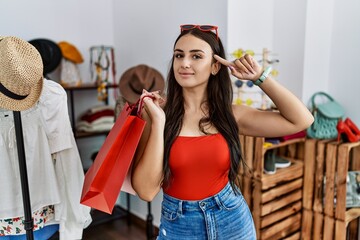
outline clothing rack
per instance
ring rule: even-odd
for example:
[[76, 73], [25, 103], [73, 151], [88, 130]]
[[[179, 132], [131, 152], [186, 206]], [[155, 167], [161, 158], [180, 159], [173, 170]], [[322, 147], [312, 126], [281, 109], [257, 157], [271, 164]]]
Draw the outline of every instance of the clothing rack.
[[15, 129], [17, 148], [19, 164], [20, 174], [22, 193], [24, 212], [25, 221], [24, 222], [24, 227], [26, 231], [26, 236], [27, 240], [34, 240], [33, 231], [34, 223], [32, 217], [31, 207], [30, 202], [30, 196], [29, 192], [28, 179], [26, 163], [25, 152], [23, 137], [22, 124], [21, 119], [21, 115], [19, 111], [13, 111]]
[[155, 236], [154, 235], [153, 218], [153, 216], [151, 212], [151, 202], [149, 202], [147, 203], [148, 207], [148, 211], [146, 223], [146, 232], [147, 238], [148, 240], [152, 240]]

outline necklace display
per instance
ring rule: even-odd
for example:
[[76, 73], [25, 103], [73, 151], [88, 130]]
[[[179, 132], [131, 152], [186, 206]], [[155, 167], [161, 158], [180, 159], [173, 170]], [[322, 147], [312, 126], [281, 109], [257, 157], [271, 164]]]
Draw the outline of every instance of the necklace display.
[[[90, 55], [91, 78], [95, 83], [98, 87], [97, 91], [98, 91], [97, 97], [99, 101], [104, 101], [107, 99], [108, 95], [106, 87], [108, 85], [110, 72], [111, 67], [114, 79], [115, 76], [114, 63], [114, 51], [112, 47], [102, 46], [95, 46], [90, 48]], [[94, 58], [97, 61], [93, 61]]]

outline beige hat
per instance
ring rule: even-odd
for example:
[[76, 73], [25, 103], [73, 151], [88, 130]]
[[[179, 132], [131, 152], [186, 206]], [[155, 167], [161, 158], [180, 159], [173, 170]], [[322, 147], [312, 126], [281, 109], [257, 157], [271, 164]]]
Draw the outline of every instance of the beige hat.
[[0, 108], [15, 111], [22, 111], [31, 108], [39, 99], [42, 90], [43, 82], [43, 64], [41, 56], [35, 47], [26, 41], [16, 37], [11, 36], [5, 37], [0, 37]]
[[130, 103], [136, 103], [142, 93], [143, 88], [149, 92], [158, 90], [163, 91], [165, 83], [163, 76], [155, 69], [144, 64], [140, 64], [125, 71], [121, 77], [119, 84], [120, 92], [124, 99]]

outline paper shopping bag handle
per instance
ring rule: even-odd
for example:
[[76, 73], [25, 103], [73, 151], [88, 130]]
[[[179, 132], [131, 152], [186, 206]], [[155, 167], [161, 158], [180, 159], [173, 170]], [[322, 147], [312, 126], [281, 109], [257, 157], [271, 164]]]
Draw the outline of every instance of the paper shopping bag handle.
[[148, 97], [152, 99], [155, 99], [155, 97], [151, 96], [145, 96], [142, 98], [137, 100], [137, 102], [133, 104], [129, 105], [128, 104], [127, 110], [131, 109], [131, 111], [136, 110], [136, 114], [140, 119], [141, 117], [141, 111], [143, 107], [144, 102], [143, 102], [146, 97]]

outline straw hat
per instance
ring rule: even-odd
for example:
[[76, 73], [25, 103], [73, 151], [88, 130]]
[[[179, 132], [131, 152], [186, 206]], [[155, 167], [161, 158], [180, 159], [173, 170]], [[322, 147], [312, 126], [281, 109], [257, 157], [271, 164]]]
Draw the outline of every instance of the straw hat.
[[55, 70], [59, 65], [62, 58], [62, 54], [60, 49], [58, 45], [54, 42], [48, 39], [44, 39], [40, 38], [38, 39], [34, 39], [28, 42], [31, 44], [38, 50], [41, 56], [44, 67], [43, 75], [44, 74], [45, 75]]
[[23, 40], [13, 36], [3, 37], [0, 36], [0, 108], [15, 111], [22, 111], [31, 108], [38, 100], [40, 96], [43, 84], [43, 65], [41, 57], [36, 48], [29, 43]]
[[146, 65], [142, 64], [131, 68], [124, 72], [120, 79], [119, 86], [120, 92], [124, 99], [130, 103], [135, 103], [139, 98], [142, 93], [143, 88], [148, 91], [154, 91], [158, 90], [163, 91], [165, 83], [163, 76], [155, 69]]
[[84, 61], [82, 56], [81, 54], [75, 46], [65, 41], [61, 41], [63, 42], [59, 42], [58, 45], [60, 47], [63, 57], [68, 60], [76, 64], [79, 64], [83, 62]]

